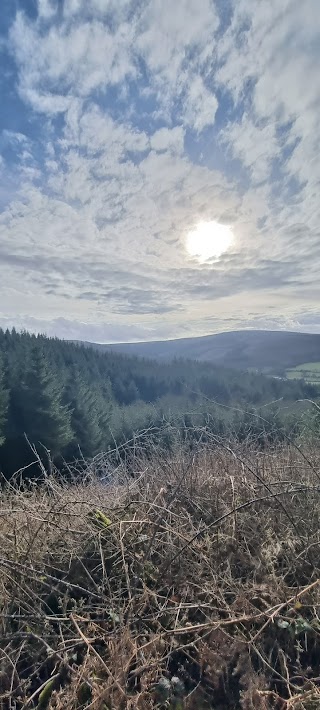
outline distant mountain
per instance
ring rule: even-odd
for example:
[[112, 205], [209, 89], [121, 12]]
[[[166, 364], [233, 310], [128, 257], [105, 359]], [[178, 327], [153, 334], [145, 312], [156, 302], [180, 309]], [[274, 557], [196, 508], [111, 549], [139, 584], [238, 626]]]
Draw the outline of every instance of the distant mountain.
[[239, 369], [255, 369], [259, 371], [280, 373], [289, 368], [308, 362], [320, 362], [320, 334], [312, 334], [281, 331], [246, 330], [221, 333], [200, 337], [148, 342], [108, 344], [83, 343], [87, 346], [104, 351], [110, 351], [159, 360], [171, 360], [175, 358], [182, 358], [209, 362]]
[[[110, 448], [118, 453], [118, 446], [131, 441], [135, 434], [157, 428], [151, 435], [150, 444], [153, 448], [157, 441], [167, 447], [173, 445], [172, 429], [180, 431], [179, 435], [190, 437], [193, 427], [219, 436], [224, 432], [241, 440], [249, 436], [270, 436], [270, 441], [282, 440], [284, 426], [291, 433], [296, 400], [315, 399], [318, 394], [317, 388], [308, 382], [268, 376], [224, 367], [222, 345], [219, 352], [220, 364], [190, 359], [160, 360], [132, 356], [97, 346], [84, 347], [54, 338], [0, 329], [0, 471], [9, 476], [17, 470], [28, 469], [34, 460], [34, 453], [28, 442], [34, 444], [46, 460], [48, 449], [55, 462], [70, 461], [91, 457]], [[280, 408], [264, 410], [262, 420], [252, 418], [248, 410], [263, 407], [281, 399], [286, 404]], [[170, 354], [190, 355], [190, 349], [181, 349]], [[208, 360], [210, 351], [203, 346], [203, 359]], [[270, 416], [267, 430], [265, 415]], [[225, 349], [227, 356], [231, 359], [229, 351]], [[198, 339], [202, 344], [208, 340]]]

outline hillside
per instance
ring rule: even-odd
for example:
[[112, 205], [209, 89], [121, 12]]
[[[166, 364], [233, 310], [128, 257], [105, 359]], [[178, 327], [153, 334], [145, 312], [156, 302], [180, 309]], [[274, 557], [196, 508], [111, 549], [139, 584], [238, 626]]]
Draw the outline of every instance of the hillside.
[[282, 331], [242, 330], [222, 333], [200, 337], [148, 342], [112, 344], [99, 344], [85, 343], [85, 345], [94, 347], [102, 351], [110, 351], [143, 357], [154, 358], [160, 360], [170, 360], [174, 358], [184, 358], [209, 362], [239, 369], [256, 369], [260, 371], [271, 371], [278, 374], [291, 367], [295, 367], [306, 362], [315, 362], [320, 361], [320, 334], [297, 333]]
[[[317, 397], [318, 388], [298, 380], [287, 381], [247, 372], [241, 372], [210, 363], [182, 359], [169, 362], [159, 362], [112, 352], [98, 352], [93, 349], [42, 336], [0, 330], [0, 468], [6, 475], [30, 464], [35, 457], [30, 448], [31, 443], [43, 454], [48, 450], [55, 461], [89, 458], [103, 451], [119, 446], [142, 431], [152, 428], [167, 448], [173, 445], [172, 430], [163, 433], [163, 421], [170, 427], [172, 422], [182, 437], [192, 437], [193, 426], [204, 427], [212, 433], [232, 432], [232, 436], [245, 438], [248, 433], [269, 438], [278, 437], [283, 425], [279, 420], [279, 403], [274, 410], [265, 408], [266, 404], [281, 400], [282, 411], [290, 412], [297, 400]], [[257, 419], [247, 418], [247, 409], [263, 407], [263, 427]]]

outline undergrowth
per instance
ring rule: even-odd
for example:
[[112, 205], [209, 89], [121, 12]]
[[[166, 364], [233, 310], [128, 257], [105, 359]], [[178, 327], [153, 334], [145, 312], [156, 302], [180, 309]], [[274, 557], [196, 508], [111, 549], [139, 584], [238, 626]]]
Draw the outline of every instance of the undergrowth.
[[182, 448], [174, 454], [157, 451], [145, 458], [142, 452], [130, 450], [112, 470], [109, 461], [101, 457], [79, 474], [63, 481], [54, 471], [37, 482], [22, 483], [19, 478], [3, 484], [0, 511], [0, 689], [1, 710], [53, 709], [146, 710], [153, 708], [176, 710], [271, 709], [296, 710], [320, 708], [319, 529], [320, 497], [320, 448], [309, 445], [307, 450], [293, 445], [256, 451], [253, 446], [214, 440], [190, 452]]

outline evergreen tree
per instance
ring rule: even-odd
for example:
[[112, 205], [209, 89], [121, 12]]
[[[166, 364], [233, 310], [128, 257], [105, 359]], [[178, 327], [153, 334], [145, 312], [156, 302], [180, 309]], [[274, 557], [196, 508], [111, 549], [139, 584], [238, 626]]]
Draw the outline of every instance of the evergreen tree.
[[63, 452], [66, 446], [72, 438], [71, 420], [71, 413], [68, 407], [62, 403], [63, 392], [58, 379], [49, 369], [43, 350], [37, 346], [32, 348], [31, 364], [25, 375], [19, 390], [14, 393], [13, 404], [16, 418], [19, 428], [18, 435], [26, 434], [30, 442], [36, 445], [41, 444], [47, 448], [53, 456]]
[[71, 425], [73, 433], [72, 441], [70, 442], [66, 452], [66, 457], [79, 456], [80, 450], [84, 457], [90, 457], [94, 455], [103, 447], [104, 433], [102, 420], [101, 403], [93, 385], [91, 386], [87, 385], [81, 376], [80, 372], [75, 369], [72, 376], [68, 382], [64, 397], [64, 400], [71, 409]]
[[129, 405], [139, 399], [139, 391], [136, 384], [133, 379], [123, 379], [121, 376], [121, 371], [115, 379], [113, 385], [113, 389], [115, 396], [117, 400], [120, 404]]
[[7, 418], [8, 402], [8, 392], [4, 385], [3, 363], [1, 358], [0, 363], [0, 447], [4, 443], [5, 439], [4, 432], [5, 434], [5, 426]]
[[[24, 432], [41, 454], [40, 442], [49, 449], [57, 461], [59, 455], [66, 457], [79, 456], [79, 450], [87, 457], [132, 437], [137, 432], [156, 422], [171, 420], [181, 433], [192, 437], [192, 428], [203, 426], [214, 433], [230, 428], [238, 438], [273, 439], [283, 426], [283, 410], [277, 414], [272, 412], [268, 425], [245, 413], [252, 406], [262, 406], [267, 402], [282, 398], [288, 402], [306, 398], [317, 401], [319, 394], [318, 388], [301, 380], [292, 381], [275, 379], [262, 375], [225, 369], [208, 363], [178, 359], [171, 362], [159, 362], [108, 352], [99, 352], [95, 349], [44, 336], [0, 330], [0, 355], [4, 363], [0, 370], [0, 468], [7, 475], [30, 464], [34, 457], [24, 437]], [[214, 400], [228, 405], [232, 409], [214, 410]], [[315, 411], [312, 421], [313, 429], [318, 426], [319, 412]], [[232, 406], [244, 411], [233, 419]]]

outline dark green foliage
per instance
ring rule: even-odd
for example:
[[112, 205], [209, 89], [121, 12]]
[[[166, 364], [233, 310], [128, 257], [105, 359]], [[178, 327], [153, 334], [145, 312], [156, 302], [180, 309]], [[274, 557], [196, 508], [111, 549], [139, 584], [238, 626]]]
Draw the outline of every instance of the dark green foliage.
[[0, 447], [4, 443], [5, 439], [4, 433], [5, 431], [5, 426], [7, 417], [8, 401], [8, 391], [5, 389], [4, 382], [3, 363], [1, 358], [0, 360]]
[[[152, 430], [157, 438], [161, 429], [161, 441], [164, 447], [173, 448], [176, 440], [175, 430], [183, 441], [192, 442], [195, 435], [193, 428], [205, 428], [207, 433], [201, 433], [201, 441], [212, 433], [219, 435], [229, 431], [242, 440], [250, 435], [260, 439], [274, 440], [282, 430], [282, 414], [277, 410], [265, 409], [265, 403], [283, 399], [287, 404], [296, 400], [317, 398], [317, 388], [300, 380], [287, 381], [250, 373], [226, 369], [207, 363], [177, 359], [167, 364], [109, 352], [101, 352], [76, 344], [35, 335], [0, 330], [0, 451], [0, 468], [7, 475], [31, 463], [32, 455], [26, 439], [36, 447], [41, 456], [48, 450], [55, 462], [70, 461], [82, 457], [89, 458], [104, 450], [112, 449], [130, 439], [142, 430]], [[261, 406], [265, 422], [254, 417], [253, 413]]]
[[72, 439], [71, 414], [69, 406], [62, 404], [63, 386], [53, 372], [42, 348], [37, 344], [32, 343], [24, 368], [20, 362], [17, 368], [16, 379], [11, 369], [8, 379], [11, 383], [7, 420], [5, 429], [6, 443], [0, 455], [0, 462], [5, 464], [4, 469], [8, 468], [7, 464], [12, 461], [13, 466], [19, 468], [31, 463], [32, 455], [30, 445], [35, 446], [41, 456], [44, 452], [53, 458], [62, 453], [68, 443]]
[[83, 379], [79, 370], [72, 368], [69, 379], [65, 388], [64, 399], [67, 405], [71, 407], [71, 424], [73, 435], [66, 451], [66, 458], [78, 457], [80, 452], [82, 456], [86, 458], [91, 456], [103, 449], [105, 444], [107, 427], [111, 412], [111, 407], [106, 403], [110, 402], [111, 394], [110, 385], [104, 387], [104, 394], [93, 385], [90, 387]]
[[139, 399], [139, 391], [137, 386], [134, 380], [124, 380], [120, 377], [116, 377], [113, 384], [113, 390], [116, 400], [122, 405], [128, 405], [134, 402]]
[[19, 388], [15, 393], [15, 401], [16, 413], [22, 430], [27, 436], [31, 443], [36, 445], [40, 443], [48, 449], [53, 456], [62, 451], [72, 438], [72, 432], [70, 422], [71, 414], [68, 405], [62, 404], [63, 390], [59, 381], [51, 371], [43, 350], [38, 347], [34, 347], [31, 352], [31, 361]]

